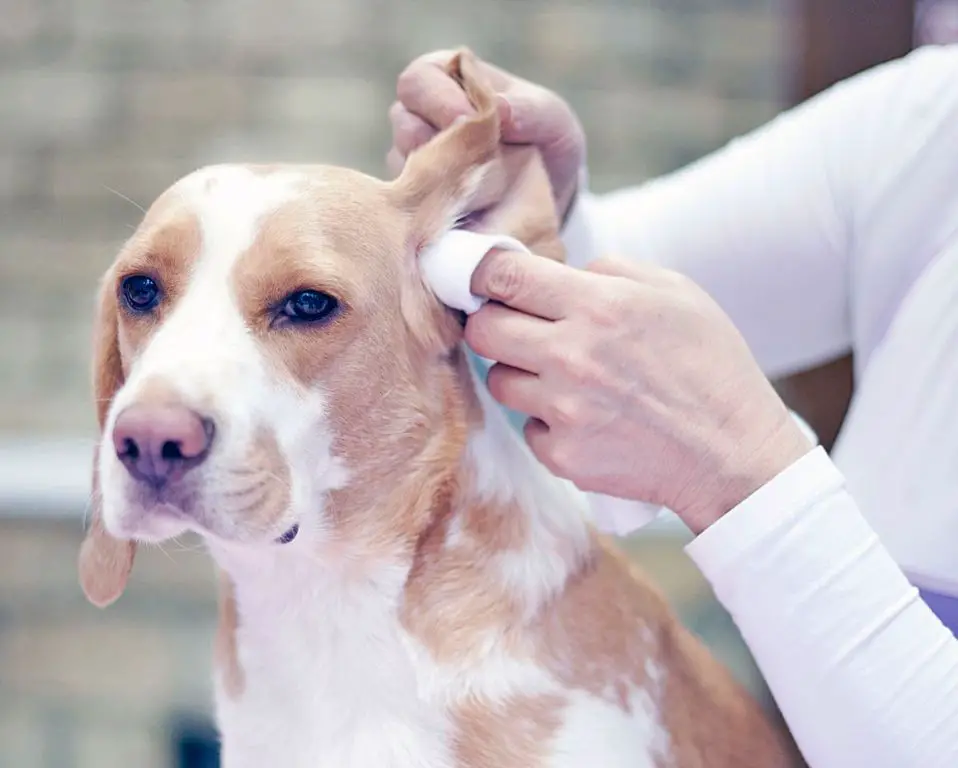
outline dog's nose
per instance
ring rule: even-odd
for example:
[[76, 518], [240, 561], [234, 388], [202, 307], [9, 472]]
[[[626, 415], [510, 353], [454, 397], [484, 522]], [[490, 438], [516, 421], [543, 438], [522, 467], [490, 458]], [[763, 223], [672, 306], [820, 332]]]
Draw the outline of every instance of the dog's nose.
[[185, 407], [173, 405], [132, 405], [122, 411], [116, 419], [112, 435], [117, 457], [134, 479], [158, 488], [169, 482], [178, 480], [189, 470], [201, 464], [208, 455], [214, 432], [213, 422]]

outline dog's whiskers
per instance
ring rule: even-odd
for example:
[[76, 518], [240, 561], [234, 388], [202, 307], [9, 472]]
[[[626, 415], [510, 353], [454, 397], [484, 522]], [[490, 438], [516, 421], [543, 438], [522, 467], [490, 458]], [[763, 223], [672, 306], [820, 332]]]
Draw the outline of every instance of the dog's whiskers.
[[132, 205], [145, 215], [147, 212], [145, 208], [134, 200], [115, 189], [110, 187], [105, 184], [100, 185], [109, 192]]

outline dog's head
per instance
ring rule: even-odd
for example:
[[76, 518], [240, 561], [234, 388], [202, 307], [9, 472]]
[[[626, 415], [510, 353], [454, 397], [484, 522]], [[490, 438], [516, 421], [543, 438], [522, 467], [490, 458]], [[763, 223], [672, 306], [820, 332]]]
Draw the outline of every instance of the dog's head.
[[[377, 501], [375, 490], [433, 459], [424, 454], [442, 426], [453, 350], [462, 336], [458, 318], [438, 304], [421, 280], [416, 255], [467, 214], [518, 193], [514, 204], [499, 208], [490, 226], [553, 250], [556, 228], [542, 169], [501, 151], [497, 113], [491, 95], [476, 81], [471, 56], [462, 53], [451, 65], [478, 108], [476, 116], [453, 126], [412, 156], [400, 177], [389, 184], [342, 168], [222, 166], [205, 168], [178, 181], [155, 201], [102, 280], [95, 338], [95, 392], [101, 436], [95, 461], [93, 518], [81, 555], [81, 581], [90, 601], [106, 606], [123, 591], [138, 541], [160, 541], [191, 530], [232, 547], [300, 547], [305, 539], [347, 537], [350, 523], [329, 499], [350, 489], [367, 489], [369, 501]], [[520, 179], [535, 173], [535, 200]], [[375, 526], [375, 508], [364, 523]]]

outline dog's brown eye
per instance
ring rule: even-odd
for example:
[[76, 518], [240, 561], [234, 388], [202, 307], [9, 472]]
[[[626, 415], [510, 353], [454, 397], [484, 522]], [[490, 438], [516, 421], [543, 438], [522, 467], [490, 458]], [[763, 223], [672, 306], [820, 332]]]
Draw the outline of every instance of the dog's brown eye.
[[122, 295], [129, 308], [135, 312], [144, 313], [149, 311], [156, 306], [160, 298], [160, 290], [156, 281], [146, 275], [134, 275], [123, 279], [121, 286]]
[[310, 290], [296, 292], [287, 297], [282, 306], [282, 315], [294, 322], [319, 322], [330, 318], [337, 310], [339, 306], [337, 299], [330, 295], [322, 292]]

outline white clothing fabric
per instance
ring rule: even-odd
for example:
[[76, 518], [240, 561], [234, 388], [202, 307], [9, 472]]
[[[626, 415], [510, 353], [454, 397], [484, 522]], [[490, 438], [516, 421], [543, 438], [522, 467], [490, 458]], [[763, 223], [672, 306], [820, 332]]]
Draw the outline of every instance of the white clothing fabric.
[[687, 550], [734, 618], [752, 652], [811, 768], [950, 768], [958, 764], [958, 642], [923, 602], [863, 518], [844, 486], [844, 479], [821, 448], [815, 449], [690, 543]]
[[697, 538], [688, 549], [738, 623], [812, 768], [958, 766], [958, 644], [907, 583], [896, 562], [919, 587], [958, 594], [958, 46], [926, 48], [847, 80], [685, 170], [641, 186], [600, 197], [581, 192], [563, 234], [572, 262], [581, 266], [602, 255], [654, 261], [691, 276], [717, 299], [741, 330], [764, 370], [772, 377], [814, 365], [851, 350], [855, 353], [856, 395], [830, 461], [819, 448]]

